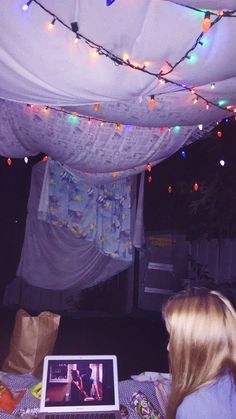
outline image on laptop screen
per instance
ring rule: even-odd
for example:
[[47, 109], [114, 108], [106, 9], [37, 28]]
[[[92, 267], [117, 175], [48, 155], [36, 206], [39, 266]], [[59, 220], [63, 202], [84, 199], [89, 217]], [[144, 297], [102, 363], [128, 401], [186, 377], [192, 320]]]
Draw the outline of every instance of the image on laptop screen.
[[117, 402], [117, 381], [118, 381], [116, 369], [117, 369], [116, 363], [112, 356], [106, 360], [104, 356], [85, 356], [49, 357], [45, 360], [43, 382], [43, 389], [41, 408], [44, 411], [65, 411], [69, 410], [74, 411], [94, 411], [115, 409]]

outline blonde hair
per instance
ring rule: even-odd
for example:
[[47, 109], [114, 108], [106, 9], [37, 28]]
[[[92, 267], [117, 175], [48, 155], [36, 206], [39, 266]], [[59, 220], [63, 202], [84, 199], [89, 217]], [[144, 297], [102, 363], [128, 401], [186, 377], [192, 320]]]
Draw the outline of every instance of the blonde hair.
[[227, 298], [217, 292], [199, 288], [196, 288], [189, 291], [184, 291], [170, 298], [164, 308], [163, 313], [167, 329], [169, 333], [169, 354], [170, 370], [172, 374], [172, 386], [167, 411], [167, 419], [174, 419], [176, 415], [176, 411], [179, 405], [187, 395], [195, 391], [199, 388], [215, 380], [222, 374], [227, 371], [231, 373], [236, 384], [236, 313], [233, 307]]

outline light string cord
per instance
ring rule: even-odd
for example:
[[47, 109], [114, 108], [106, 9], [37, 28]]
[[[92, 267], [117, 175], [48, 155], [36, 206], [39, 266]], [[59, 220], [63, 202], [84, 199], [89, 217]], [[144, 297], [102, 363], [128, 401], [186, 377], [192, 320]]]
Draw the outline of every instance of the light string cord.
[[[191, 10], [199, 12], [205, 14], [206, 12], [206, 10], [199, 9], [192, 6], [178, 3], [176, 5], [187, 8]], [[222, 11], [220, 15], [223, 17], [236, 17], [236, 15], [233, 14], [236, 13], [236, 10], [230, 10], [232, 11], [226, 10], [228, 11]], [[219, 13], [213, 12], [214, 11], [209, 11], [211, 15], [219, 16]]]
[[[206, 34], [203, 32], [201, 32], [201, 33], [196, 40], [192, 47], [186, 52], [184, 56], [173, 65], [166, 61], [169, 66], [171, 67], [169, 71], [165, 72], [161, 72], [162, 75], [167, 75], [171, 73], [178, 65], [186, 59], [189, 59], [189, 54], [195, 50], [199, 43], [200, 45], [202, 37]], [[210, 29], [217, 23], [221, 20], [223, 16], [217, 16], [215, 20], [211, 23], [211, 25]]]
[[[166, 74], [168, 74], [173, 71], [173, 69], [185, 59], [187, 59], [188, 54], [196, 48], [199, 43], [199, 41], [203, 35], [202, 31], [195, 43], [179, 61], [173, 66], [170, 65], [171, 69], [166, 73], [158, 72], [160, 73], [155, 73], [146, 69], [145, 65], [142, 67], [132, 64], [129, 59], [125, 60], [117, 56], [102, 46], [92, 41], [88, 38], [77, 31], [75, 31], [55, 14], [48, 9], [44, 6], [37, 0], [31, 0], [36, 4], [43, 10], [47, 13], [54, 19], [62, 24], [66, 28], [74, 34], [79, 38], [83, 39], [86, 44], [91, 48], [96, 49], [99, 55], [103, 55], [112, 60], [115, 64], [120, 65], [124, 65], [155, 77], [159, 79], [179, 87], [183, 90], [191, 92], [193, 91], [193, 87], [187, 86], [181, 83], [175, 82], [163, 76]], [[198, 93], [194, 92], [195, 96], [203, 100], [206, 104], [210, 104], [215, 107], [216, 107], [225, 111], [233, 112], [232, 110], [226, 109], [222, 106], [209, 100], [208, 100]], [[212, 25], [218, 23], [223, 16], [217, 16]], [[233, 13], [236, 11], [230, 11], [228, 13]]]
[[[124, 65], [136, 70], [141, 71], [148, 74], [156, 77], [160, 79], [162, 75], [166, 75], [170, 73], [184, 60], [188, 58], [189, 53], [193, 51], [198, 45], [200, 41], [204, 34], [202, 31], [195, 43], [184, 55], [176, 64], [172, 65], [169, 62], [168, 64], [172, 68], [167, 72], [163, 73], [162, 71], [158, 73], [153, 72], [148, 70], [144, 65], [143, 67], [132, 64], [129, 59], [125, 60], [123, 58], [119, 57], [108, 50], [104, 47], [96, 43], [88, 38], [77, 31], [75, 31], [68, 25], [56, 15], [44, 6], [37, 0], [31, 0], [35, 3], [47, 13], [54, 18], [73, 33], [77, 35], [79, 38], [83, 39], [88, 46], [97, 50], [98, 55], [104, 55], [112, 60], [115, 64], [120, 65]], [[209, 13], [216, 15], [216, 19], [212, 22], [211, 27], [224, 17], [231, 17], [231, 16], [231, 14], [236, 12], [236, 10], [231, 11], [227, 11], [223, 12], [225, 14], [219, 16], [215, 13], [211, 12]], [[192, 8], [191, 6], [180, 5], [200, 12], [205, 13], [205, 12], [199, 9]]]
[[[113, 124], [120, 128], [123, 125], [132, 125], [130, 124], [123, 124], [119, 122], [115, 121], [109, 121], [93, 116], [84, 115], [77, 112], [72, 112], [68, 111], [63, 108], [59, 108], [52, 106], [46, 106], [45, 108], [48, 110], [53, 110], [53, 111], [62, 113], [66, 115], [71, 116], [73, 117], [73, 113], [75, 114], [74, 117], [77, 118], [87, 120], [90, 122], [90, 121], [94, 121], [99, 122], [102, 124]], [[33, 105], [26, 105], [31, 107]], [[142, 126], [140, 126], [140, 128], [145, 128]], [[170, 130], [170, 126], [165, 128], [169, 128]], [[231, 111], [229, 110], [227, 108], [227, 111]], [[226, 112], [226, 109], [222, 108], [225, 110]], [[41, 107], [38, 105], [37, 105], [37, 106]], [[219, 107], [222, 109], [220, 106]]]

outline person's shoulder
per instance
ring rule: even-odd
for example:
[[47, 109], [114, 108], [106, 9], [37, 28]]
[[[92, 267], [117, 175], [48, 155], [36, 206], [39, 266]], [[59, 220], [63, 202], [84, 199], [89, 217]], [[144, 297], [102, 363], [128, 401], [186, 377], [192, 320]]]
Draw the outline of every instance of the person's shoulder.
[[176, 419], [186, 419], [190, 418], [193, 419], [201, 417], [202, 418], [210, 418], [212, 414], [216, 415], [221, 412], [225, 412], [229, 410], [229, 416], [231, 410], [235, 412], [236, 406], [236, 388], [234, 383], [230, 375], [226, 375], [209, 384], [200, 388], [193, 393], [185, 397], [180, 405], [177, 410], [177, 414]]

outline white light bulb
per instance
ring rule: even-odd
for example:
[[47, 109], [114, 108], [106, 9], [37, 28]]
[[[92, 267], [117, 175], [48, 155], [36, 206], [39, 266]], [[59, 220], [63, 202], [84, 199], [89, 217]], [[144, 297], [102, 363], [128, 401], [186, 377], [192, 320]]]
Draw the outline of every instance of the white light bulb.
[[222, 167], [225, 166], [225, 161], [224, 160], [220, 160], [220, 162], [219, 162]]

